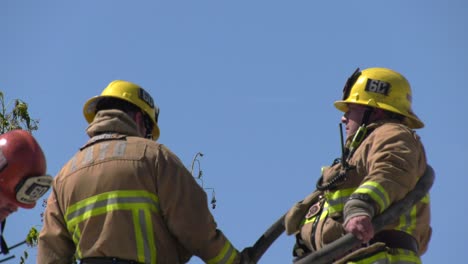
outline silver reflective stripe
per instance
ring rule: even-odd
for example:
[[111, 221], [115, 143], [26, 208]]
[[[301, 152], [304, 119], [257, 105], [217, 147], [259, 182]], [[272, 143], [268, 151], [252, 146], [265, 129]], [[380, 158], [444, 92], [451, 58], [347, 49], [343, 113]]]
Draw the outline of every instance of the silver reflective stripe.
[[74, 156], [70, 162], [71, 166], [70, 164], [70, 173], [74, 172], [77, 168], [76, 163], [76, 156]]
[[374, 186], [369, 185], [367, 184], [362, 186], [358, 188], [361, 189], [367, 189], [371, 191], [377, 195], [381, 200], [383, 202], [384, 208], [379, 209], [382, 211], [384, 210], [389, 206], [389, 202], [386, 197], [384, 193], [378, 188]]
[[93, 137], [87, 142], [90, 143], [95, 143], [93, 142], [98, 141], [104, 139], [112, 139], [116, 137], [113, 134], [109, 133], [104, 133], [106, 134], [101, 134]]
[[151, 260], [151, 251], [150, 246], [149, 248], [150, 242], [148, 236], [149, 232], [148, 228], [148, 224], [145, 219], [145, 214], [144, 210], [139, 210], [139, 219], [142, 237], [144, 243], [143, 244], [143, 248], [144, 252], [145, 260]]
[[350, 196], [356, 189], [354, 188], [349, 188], [347, 189], [339, 190], [334, 192], [330, 195], [326, 195], [326, 202], [325, 207], [324, 209], [329, 211], [331, 213], [339, 212], [342, 211], [345, 204], [348, 200]]
[[127, 144], [126, 142], [119, 142], [115, 144], [114, 148], [113, 157], [120, 157], [124, 155]]
[[218, 263], [220, 264], [224, 264], [229, 263], [229, 259], [231, 258], [233, 253], [234, 253], [234, 249], [232, 245], [230, 245], [228, 250], [224, 256]]
[[98, 144], [99, 148], [99, 154], [97, 160], [102, 160], [104, 159], [106, 154], [109, 147], [109, 143], [107, 142], [103, 143], [102, 142], [99, 146]]
[[82, 162], [82, 166], [87, 164], [91, 162], [93, 157], [94, 147], [95, 146], [91, 146], [87, 148], [86, 148], [85, 152], [85, 156]]
[[407, 212], [401, 216], [400, 215], [399, 226], [396, 228], [407, 233], [410, 234], [413, 232], [416, 227], [417, 223], [417, 205], [414, 205], [409, 212]]
[[158, 212], [159, 208], [159, 201], [157, 196], [153, 193], [142, 190], [121, 190], [104, 193], [87, 198], [67, 208], [65, 216], [67, 227], [70, 233], [73, 237], [74, 242], [77, 247], [77, 256], [81, 254], [82, 250], [80, 247], [80, 236], [79, 224], [90, 218], [108, 213], [115, 210], [120, 211], [126, 211], [132, 214], [134, 233], [136, 242], [135, 247], [137, 254], [138, 261], [148, 263], [157, 263], [157, 252], [152, 220], [153, 214]]
[[400, 230], [403, 231], [408, 232], [408, 231], [412, 224], [412, 220], [411, 213], [412, 210], [409, 211], [411, 212], [408, 212], [401, 216], [401, 221], [400, 219], [401, 224], [403, 224], [402, 221], [405, 224], [400, 226]]
[[334, 207], [338, 205], [344, 205], [348, 199], [350, 197], [348, 196], [342, 196], [344, 197], [339, 197], [335, 199], [329, 200], [327, 200], [327, 204], [328, 203], [330, 207]]

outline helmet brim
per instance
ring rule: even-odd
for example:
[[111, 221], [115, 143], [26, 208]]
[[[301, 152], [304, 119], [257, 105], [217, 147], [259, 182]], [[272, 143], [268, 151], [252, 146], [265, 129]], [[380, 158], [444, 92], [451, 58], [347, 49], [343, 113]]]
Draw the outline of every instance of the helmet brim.
[[356, 104], [365, 106], [369, 106], [379, 108], [385, 110], [402, 115], [406, 117], [403, 122], [407, 126], [412, 129], [416, 129], [423, 128], [424, 124], [415, 114], [411, 112], [403, 113], [399, 111], [395, 108], [387, 104], [379, 103], [375, 106], [357, 102], [351, 102], [343, 100], [339, 100], [341, 101], [335, 101], [334, 104], [335, 108], [342, 112], [347, 112], [348, 110], [348, 104]]
[[[92, 98], [85, 102], [83, 109], [83, 114], [85, 118], [89, 125], [94, 119], [96, 114], [96, 108], [97, 104], [101, 99], [106, 98], [115, 98], [121, 100], [123, 100], [121, 98], [112, 96], [103, 96], [99, 95], [99, 96], [92, 97]], [[153, 125], [152, 134], [152, 139], [156, 141], [159, 138], [160, 134], [160, 130], [157, 124], [152, 121]]]

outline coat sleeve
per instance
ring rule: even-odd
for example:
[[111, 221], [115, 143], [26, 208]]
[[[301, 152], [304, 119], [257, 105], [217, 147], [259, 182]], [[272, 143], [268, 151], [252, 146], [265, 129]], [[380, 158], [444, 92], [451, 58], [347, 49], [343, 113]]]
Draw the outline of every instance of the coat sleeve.
[[357, 215], [370, 215], [379, 214], [389, 207], [393, 203], [401, 199], [414, 188], [419, 178], [424, 172], [426, 165], [424, 150], [416, 134], [404, 127], [399, 125], [393, 125], [389, 126], [384, 126], [374, 131], [369, 138], [369, 143], [364, 145], [365, 151], [362, 151], [360, 159], [364, 161], [363, 165], [367, 170], [367, 174], [361, 184], [352, 195], [352, 197], [366, 197], [370, 200], [362, 199], [352, 199], [347, 202], [345, 206], [345, 222], [351, 217]]
[[169, 230], [184, 248], [191, 254], [196, 255], [202, 259], [207, 263], [237, 263], [239, 260], [239, 253], [221, 231], [217, 229], [217, 225], [213, 217], [208, 208], [207, 198], [205, 193], [179, 159], [172, 152], [161, 144], [160, 154], [157, 161], [157, 183], [158, 193], [162, 213]]
[[47, 201], [47, 206], [44, 213], [44, 224], [38, 238], [38, 250], [37, 263], [46, 264], [59, 264], [72, 263], [72, 259], [75, 252], [75, 246], [70, 236], [65, 223], [62, 211], [61, 211], [56, 198], [55, 189], [55, 185]]

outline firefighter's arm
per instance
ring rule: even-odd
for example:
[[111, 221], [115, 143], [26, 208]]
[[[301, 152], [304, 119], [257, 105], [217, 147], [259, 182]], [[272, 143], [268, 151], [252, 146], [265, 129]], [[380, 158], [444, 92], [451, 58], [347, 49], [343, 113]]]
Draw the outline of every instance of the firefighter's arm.
[[[367, 175], [364, 180], [353, 195], [367, 195], [373, 203], [375, 210], [374, 215], [380, 214], [395, 202], [404, 198], [415, 187], [418, 180], [423, 174], [426, 168], [426, 163], [424, 151], [421, 144], [410, 131], [403, 126], [390, 126], [376, 134], [372, 144], [369, 147], [369, 151], [363, 154], [366, 161]], [[377, 129], [374, 133], [379, 131]]]
[[37, 263], [46, 264], [50, 263], [59, 264], [71, 263], [71, 261], [75, 252], [75, 246], [67, 230], [62, 213], [58, 205], [54, 187], [47, 201], [47, 206], [44, 213], [44, 224], [38, 239], [38, 248]]
[[347, 233], [352, 233], [360, 240], [364, 243], [367, 243], [374, 235], [374, 229], [372, 223], [372, 219], [374, 215], [375, 209], [375, 204], [369, 195], [365, 195], [357, 193], [353, 193], [345, 204], [344, 211], [344, 228]]
[[213, 217], [208, 208], [208, 204], [206, 194], [182, 163], [173, 153], [163, 146], [161, 146], [161, 154], [158, 160], [158, 192], [162, 214], [170, 231], [177, 239], [191, 254], [196, 255], [208, 263], [235, 263], [239, 261], [239, 253], [221, 231], [217, 229], [217, 225]]
[[346, 203], [344, 209], [344, 224], [345, 230], [354, 234], [360, 239], [366, 242], [373, 236], [373, 229], [371, 221], [374, 216], [381, 213], [385, 210], [393, 203], [403, 198], [407, 193], [413, 189], [422, 173], [421, 169], [425, 169], [422, 165], [425, 160], [424, 156], [421, 156], [421, 149], [419, 144], [415, 139], [412, 133], [399, 126], [394, 126], [374, 134], [373, 144], [369, 147], [369, 151], [362, 153], [363, 158], [366, 162], [368, 175], [365, 177], [363, 182], [350, 197]]

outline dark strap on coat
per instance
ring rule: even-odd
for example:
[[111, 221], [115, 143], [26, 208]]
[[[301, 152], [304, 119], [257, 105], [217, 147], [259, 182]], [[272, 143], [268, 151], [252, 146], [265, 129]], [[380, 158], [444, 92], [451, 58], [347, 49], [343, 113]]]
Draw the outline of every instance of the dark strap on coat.
[[392, 248], [397, 248], [404, 249], [412, 251], [418, 255], [418, 243], [414, 237], [404, 232], [395, 230], [385, 230], [376, 234], [370, 242], [371, 243], [381, 242], [385, 243], [387, 247]]
[[131, 260], [127, 260], [118, 258], [110, 257], [90, 257], [88, 258], [83, 258], [80, 262], [80, 264], [142, 264], [142, 263], [135, 261]]

